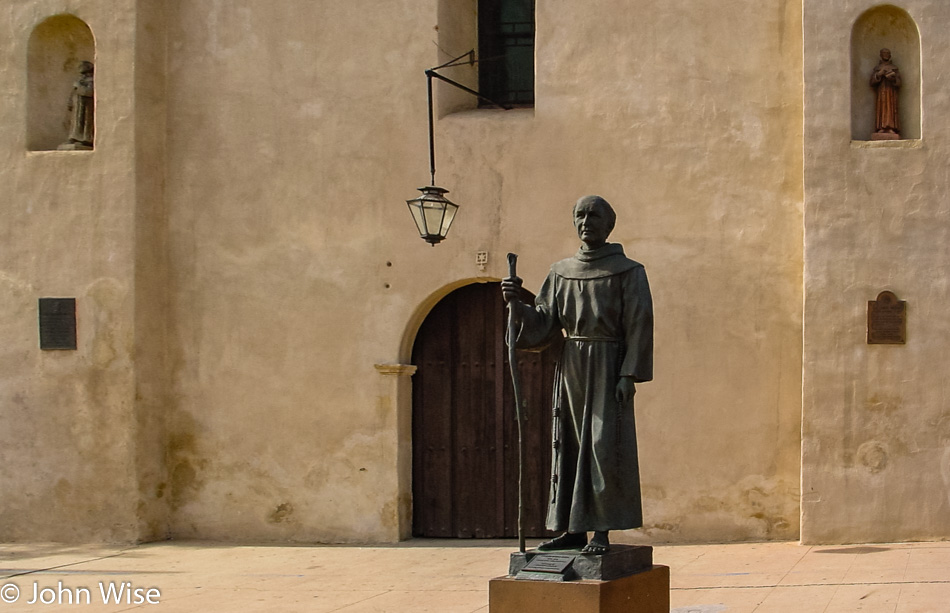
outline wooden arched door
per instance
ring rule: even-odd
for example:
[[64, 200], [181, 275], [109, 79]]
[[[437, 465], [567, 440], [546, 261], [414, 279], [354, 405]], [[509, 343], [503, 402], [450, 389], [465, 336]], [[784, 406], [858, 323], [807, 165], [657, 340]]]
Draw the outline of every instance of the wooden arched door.
[[[506, 317], [499, 282], [467, 285], [450, 293], [434, 307], [420, 328], [413, 349], [413, 362], [418, 368], [413, 378], [413, 535], [425, 537], [494, 538], [517, 536], [518, 493], [518, 439], [516, 415], [505, 339]], [[525, 505], [525, 536], [548, 536], [544, 524], [549, 488], [551, 448], [551, 400], [555, 360], [560, 348], [554, 346], [542, 352], [519, 352], [519, 364], [527, 409], [525, 478], [527, 485]]]

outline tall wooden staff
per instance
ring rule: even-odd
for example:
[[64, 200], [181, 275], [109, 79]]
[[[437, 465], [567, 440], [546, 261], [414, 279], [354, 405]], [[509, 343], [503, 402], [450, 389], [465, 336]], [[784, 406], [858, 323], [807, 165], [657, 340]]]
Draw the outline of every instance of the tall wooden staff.
[[[525, 444], [523, 432], [525, 419], [520, 380], [515, 344], [517, 333], [517, 326], [515, 310], [516, 306], [512, 300], [508, 305], [508, 350], [518, 427], [518, 460], [519, 464], [518, 477], [518, 526], [519, 548], [522, 553], [526, 551], [524, 531], [523, 527], [524, 481], [523, 477], [524, 467]], [[511, 278], [516, 276], [517, 255], [513, 253], [507, 253], [508, 273]]]

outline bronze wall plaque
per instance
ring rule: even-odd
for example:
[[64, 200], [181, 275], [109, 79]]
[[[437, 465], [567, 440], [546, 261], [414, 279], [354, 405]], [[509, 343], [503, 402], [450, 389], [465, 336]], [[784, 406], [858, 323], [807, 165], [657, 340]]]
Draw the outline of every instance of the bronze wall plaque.
[[867, 324], [867, 344], [904, 344], [906, 340], [906, 301], [898, 300], [896, 295], [889, 291], [882, 291], [875, 301], [868, 301]]
[[76, 303], [75, 298], [39, 298], [39, 322], [40, 348], [44, 350], [55, 350], [59, 349], [70, 350], [77, 350], [76, 319]]

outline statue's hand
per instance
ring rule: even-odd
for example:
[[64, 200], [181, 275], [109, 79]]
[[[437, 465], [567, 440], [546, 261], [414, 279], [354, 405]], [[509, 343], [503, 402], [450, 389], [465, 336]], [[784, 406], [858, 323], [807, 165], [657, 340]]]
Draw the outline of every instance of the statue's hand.
[[636, 392], [635, 385], [632, 377], [621, 377], [616, 387], [615, 396], [616, 401], [623, 406], [630, 406]]
[[507, 277], [500, 282], [505, 303], [514, 302], [521, 302], [521, 291], [523, 280], [519, 277], [516, 276], [512, 277]]

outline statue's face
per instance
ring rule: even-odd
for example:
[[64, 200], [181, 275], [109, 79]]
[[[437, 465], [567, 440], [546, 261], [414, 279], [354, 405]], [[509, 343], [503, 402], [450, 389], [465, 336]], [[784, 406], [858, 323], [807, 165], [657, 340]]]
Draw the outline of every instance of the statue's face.
[[605, 244], [611, 230], [609, 219], [601, 206], [595, 203], [583, 202], [574, 209], [574, 223], [579, 239], [589, 248], [597, 248]]
[[891, 57], [891, 52], [887, 49], [883, 49], [880, 54], [882, 59], [886, 61], [890, 61]]

